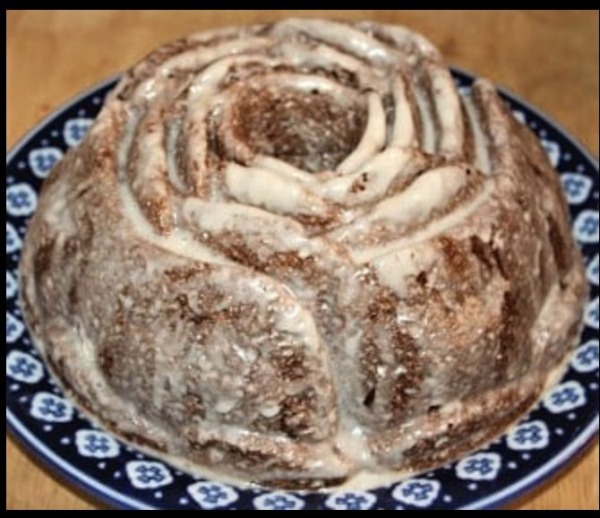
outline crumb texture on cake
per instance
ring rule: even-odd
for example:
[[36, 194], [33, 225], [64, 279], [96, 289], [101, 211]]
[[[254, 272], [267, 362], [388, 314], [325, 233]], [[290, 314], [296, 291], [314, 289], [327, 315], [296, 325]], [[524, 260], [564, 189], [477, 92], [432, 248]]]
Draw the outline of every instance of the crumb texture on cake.
[[124, 439], [223, 473], [272, 486], [304, 488], [337, 485], [360, 472], [414, 471], [438, 466], [467, 452], [500, 433], [536, 402], [551, 371], [560, 365], [578, 333], [585, 288], [581, 259], [570, 233], [568, 213], [557, 176], [533, 134], [516, 120], [488, 81], [478, 79], [469, 90], [459, 92], [438, 51], [423, 37], [400, 26], [291, 19], [282, 22], [198, 33], [160, 47], [126, 73], [108, 99], [85, 140], [56, 166], [47, 180], [28, 231], [21, 266], [24, 311], [28, 325], [53, 372], [79, 405]]

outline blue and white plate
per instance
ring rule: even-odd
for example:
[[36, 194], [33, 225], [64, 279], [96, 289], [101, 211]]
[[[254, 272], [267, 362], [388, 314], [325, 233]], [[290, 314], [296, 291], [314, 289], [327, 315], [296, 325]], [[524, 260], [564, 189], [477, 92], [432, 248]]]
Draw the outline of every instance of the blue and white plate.
[[[581, 342], [571, 357], [570, 367], [564, 378], [522, 422], [493, 444], [450, 465], [392, 485], [364, 492], [316, 493], [240, 489], [190, 475], [120, 442], [93, 425], [73, 407], [55, 384], [31, 343], [18, 302], [18, 260], [27, 222], [36, 208], [37, 193], [45, 176], [66, 151], [81, 140], [116, 80], [112, 79], [80, 96], [48, 117], [23, 138], [7, 157], [6, 180], [6, 381], [7, 423], [10, 430], [32, 453], [75, 485], [111, 506], [122, 508], [204, 509], [416, 509], [496, 508], [539, 484], [571, 460], [597, 436], [599, 423], [599, 255], [599, 181], [598, 164], [579, 144], [545, 116], [512, 95], [503, 94], [517, 116], [537, 134], [560, 175], [572, 216], [574, 236], [583, 251], [590, 290]], [[456, 81], [466, 89], [473, 79], [461, 72], [455, 72]]]

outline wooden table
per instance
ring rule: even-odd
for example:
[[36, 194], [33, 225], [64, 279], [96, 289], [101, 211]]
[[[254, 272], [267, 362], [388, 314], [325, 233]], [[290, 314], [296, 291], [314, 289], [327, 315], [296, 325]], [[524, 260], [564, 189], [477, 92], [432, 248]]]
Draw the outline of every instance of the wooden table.
[[[7, 117], [7, 150], [40, 119], [79, 92], [102, 79], [126, 68], [160, 43], [194, 31], [212, 27], [277, 19], [289, 16], [325, 16], [341, 18], [366, 19], [404, 24], [424, 33], [440, 48], [450, 63], [471, 70], [511, 89], [556, 119], [598, 157], [598, 124], [598, 11], [575, 12], [393, 11], [178, 11], [9, 11], [7, 25], [8, 58]], [[7, 505], [9, 509], [96, 509], [99, 505], [70, 490], [36, 465], [11, 440], [7, 438]], [[598, 444], [578, 463], [559, 478], [511, 507], [526, 509], [599, 509], [598, 470]]]

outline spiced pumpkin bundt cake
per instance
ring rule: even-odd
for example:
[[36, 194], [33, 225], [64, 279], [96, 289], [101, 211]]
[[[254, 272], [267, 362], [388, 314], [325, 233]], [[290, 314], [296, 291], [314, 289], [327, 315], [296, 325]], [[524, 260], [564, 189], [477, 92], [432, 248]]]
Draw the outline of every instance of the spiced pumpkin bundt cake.
[[202, 32], [161, 47], [127, 72], [107, 100], [85, 140], [56, 166], [46, 182], [27, 236], [21, 267], [24, 311], [33, 337], [57, 378], [82, 408], [120, 436], [198, 466], [259, 483], [295, 488], [337, 485], [359, 473], [408, 472], [438, 466], [495, 437], [531, 407], [577, 337], [585, 290], [580, 257], [571, 237], [567, 210], [556, 174], [533, 134], [513, 118], [489, 81], [477, 80], [470, 91], [459, 93], [439, 53], [426, 39], [400, 26], [288, 19], [280, 23]]

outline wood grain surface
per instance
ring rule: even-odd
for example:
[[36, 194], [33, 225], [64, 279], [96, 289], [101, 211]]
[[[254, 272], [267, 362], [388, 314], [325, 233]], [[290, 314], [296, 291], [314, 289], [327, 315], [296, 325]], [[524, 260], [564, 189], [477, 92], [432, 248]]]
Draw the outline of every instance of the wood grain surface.
[[[279, 19], [290, 16], [318, 16], [345, 19], [363, 19], [404, 24], [422, 32], [442, 50], [449, 63], [477, 73], [507, 87], [550, 115], [581, 141], [597, 157], [599, 140], [598, 103], [599, 20], [598, 11], [329, 11], [7, 11], [7, 150], [42, 118], [81, 91], [109, 76], [125, 69], [161, 43], [197, 30], [214, 27]], [[101, 507], [54, 477], [23, 453], [12, 439], [7, 438], [7, 509], [97, 509]], [[599, 509], [599, 453], [597, 442], [582, 458], [557, 478], [509, 507], [515, 509]]]

